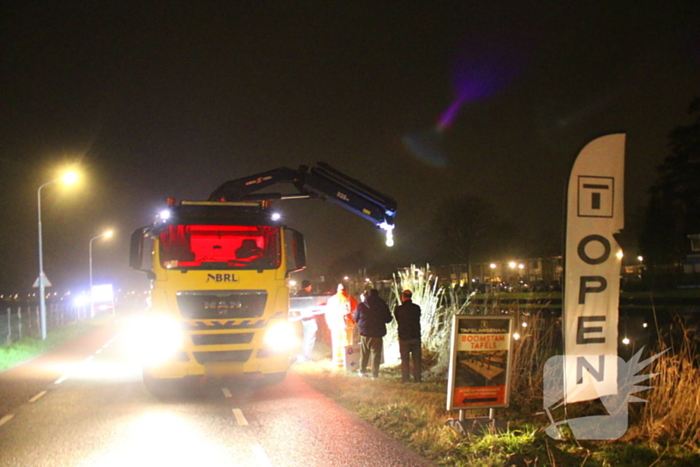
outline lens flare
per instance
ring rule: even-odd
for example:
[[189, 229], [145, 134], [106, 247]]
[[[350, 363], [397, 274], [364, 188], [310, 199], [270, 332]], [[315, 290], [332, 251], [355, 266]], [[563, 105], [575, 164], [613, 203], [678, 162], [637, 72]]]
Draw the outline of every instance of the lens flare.
[[422, 133], [404, 135], [402, 140], [406, 148], [419, 160], [428, 165], [435, 167], [447, 167], [447, 161], [442, 148], [442, 141], [441, 134], [438, 127]]
[[455, 55], [452, 72], [453, 100], [438, 118], [435, 127], [425, 132], [407, 134], [402, 138], [404, 145], [418, 160], [435, 167], [446, 167], [450, 164], [443, 150], [443, 136], [450, 129], [462, 109], [469, 103], [485, 99], [493, 96], [505, 88], [519, 75], [524, 63], [524, 41], [505, 37], [482, 37], [466, 40]]

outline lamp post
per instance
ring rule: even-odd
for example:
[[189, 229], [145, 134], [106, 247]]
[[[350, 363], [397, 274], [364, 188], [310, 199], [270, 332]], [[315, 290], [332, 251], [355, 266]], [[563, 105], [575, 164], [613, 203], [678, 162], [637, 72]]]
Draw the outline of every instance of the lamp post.
[[38, 188], [37, 193], [38, 221], [38, 243], [39, 265], [39, 272], [38, 283], [40, 295], [40, 317], [41, 337], [42, 341], [46, 339], [46, 315], [45, 292], [45, 276], [43, 266], [42, 224], [41, 215], [41, 189], [46, 186], [61, 181], [70, 186], [76, 182], [78, 178], [78, 174], [74, 171], [67, 171], [62, 177], [43, 184]]
[[90, 312], [91, 318], [94, 318], [94, 310], [93, 287], [93, 272], [92, 249], [92, 244], [94, 240], [98, 239], [103, 237], [108, 238], [112, 236], [112, 230], [108, 230], [101, 234], [91, 238], [89, 242], [89, 270], [90, 302]]

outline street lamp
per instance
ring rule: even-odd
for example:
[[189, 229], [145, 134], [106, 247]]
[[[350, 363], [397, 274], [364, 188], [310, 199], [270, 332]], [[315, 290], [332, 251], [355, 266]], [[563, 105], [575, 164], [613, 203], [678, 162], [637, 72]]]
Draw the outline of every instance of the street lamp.
[[94, 311], [93, 288], [93, 272], [92, 249], [92, 242], [97, 239], [104, 237], [109, 238], [112, 236], [113, 232], [112, 230], [107, 230], [107, 231], [90, 239], [89, 244], [89, 270], [90, 302], [90, 312], [91, 318], [94, 318]]
[[61, 181], [68, 186], [72, 185], [78, 180], [78, 176], [77, 172], [71, 170], [64, 173], [62, 177], [43, 184], [38, 188], [37, 193], [38, 221], [38, 242], [39, 264], [39, 276], [37, 280], [40, 294], [40, 315], [41, 337], [42, 341], [46, 339], [46, 315], [45, 292], [45, 284], [46, 278], [44, 273], [43, 264], [42, 228], [41, 213], [41, 189], [46, 186]]

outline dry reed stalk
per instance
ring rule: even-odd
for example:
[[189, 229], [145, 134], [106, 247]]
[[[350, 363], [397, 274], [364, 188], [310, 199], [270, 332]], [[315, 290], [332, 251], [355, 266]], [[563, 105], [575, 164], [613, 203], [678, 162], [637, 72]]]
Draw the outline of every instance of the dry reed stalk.
[[522, 333], [522, 337], [513, 343], [513, 355], [511, 363], [511, 392], [518, 401], [518, 406], [524, 411], [536, 412], [542, 410], [542, 398], [544, 371], [544, 365], [550, 357], [561, 353], [558, 343], [560, 339], [561, 330], [560, 321], [543, 317], [542, 310], [536, 310], [531, 312], [527, 320], [527, 326]]
[[656, 375], [651, 381], [652, 388], [649, 392], [640, 423], [640, 430], [645, 438], [653, 441], [665, 443], [669, 441], [700, 448], [700, 392], [697, 385], [700, 380], [700, 370], [697, 365], [695, 347], [685, 328], [682, 328], [684, 332], [679, 345], [662, 355], [652, 364], [651, 373]]

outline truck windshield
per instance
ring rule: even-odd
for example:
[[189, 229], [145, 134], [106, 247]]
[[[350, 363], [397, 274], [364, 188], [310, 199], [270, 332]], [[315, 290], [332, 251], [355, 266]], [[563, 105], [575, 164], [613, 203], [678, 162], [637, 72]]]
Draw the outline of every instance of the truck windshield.
[[281, 256], [279, 228], [267, 226], [203, 225], [169, 225], [158, 234], [161, 266], [167, 268], [220, 270], [235, 269], [276, 269], [280, 267]]

